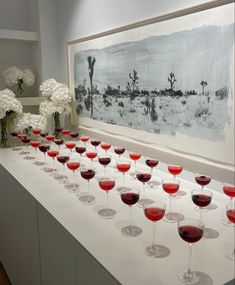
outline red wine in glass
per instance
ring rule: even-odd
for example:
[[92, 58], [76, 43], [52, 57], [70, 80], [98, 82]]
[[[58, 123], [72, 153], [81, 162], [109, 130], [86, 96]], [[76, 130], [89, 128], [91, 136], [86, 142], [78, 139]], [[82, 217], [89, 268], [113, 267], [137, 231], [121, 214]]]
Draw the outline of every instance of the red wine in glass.
[[55, 128], [55, 132], [60, 133], [62, 132], [63, 128]]
[[160, 201], [150, 204], [144, 205], [144, 214], [146, 218], [152, 222], [153, 222], [153, 236], [152, 243], [150, 246], [146, 247], [145, 252], [146, 255], [155, 258], [160, 258], [169, 255], [169, 249], [160, 245], [156, 244], [155, 239], [156, 230], [156, 226], [157, 222], [161, 220], [164, 217], [165, 213], [166, 205]]
[[89, 137], [87, 136], [81, 136], [80, 139], [84, 144], [85, 146], [86, 144], [89, 140]]
[[39, 148], [39, 150], [45, 154], [45, 152], [46, 154], [49, 149], [50, 149], [50, 145], [40, 145]]
[[99, 140], [91, 140], [90, 142], [96, 149], [99, 144], [100, 146], [101, 141]]
[[131, 206], [137, 203], [139, 199], [140, 196], [139, 193], [131, 192], [123, 192], [125, 193], [121, 193], [121, 198], [123, 202], [124, 203], [129, 206]]
[[55, 139], [54, 142], [58, 147], [59, 145], [59, 150], [60, 148], [60, 146], [63, 145], [64, 141], [63, 139], [59, 138], [57, 139]]
[[41, 143], [40, 141], [31, 141], [31, 143], [30, 143], [32, 147], [36, 149], [39, 148], [39, 147]]
[[211, 177], [206, 175], [196, 174], [195, 175], [195, 179], [196, 183], [200, 185], [202, 190], [204, 189], [204, 186], [208, 185], [210, 183], [211, 179]]
[[129, 189], [128, 193], [125, 189], [122, 191], [121, 190], [121, 195], [120, 195], [122, 202], [128, 206], [129, 206], [129, 225], [122, 228], [121, 231], [122, 235], [126, 237], [135, 237], [141, 234], [142, 233], [142, 229], [140, 227], [134, 226], [132, 222], [131, 223], [132, 217], [132, 206], [136, 204], [138, 202], [140, 195], [140, 190], [137, 188], [129, 188]]
[[76, 185], [75, 172], [78, 168], [79, 170], [80, 164], [80, 162], [76, 161], [72, 161], [70, 162], [71, 161], [67, 162], [67, 163], [68, 170], [69, 168], [72, 172], [73, 170], [73, 178], [72, 187], [72, 191], [75, 192], [78, 185], [77, 183]]
[[193, 203], [199, 207], [203, 207], [202, 208], [207, 206], [211, 203], [212, 197], [205, 194], [200, 194], [196, 193], [192, 195], [192, 199]]
[[41, 132], [40, 135], [45, 141], [45, 138], [48, 134], [49, 136], [49, 133], [45, 131], [46, 132]]
[[70, 132], [70, 137], [74, 139], [78, 138], [79, 137], [79, 133], [77, 132]]
[[101, 146], [102, 149], [105, 150], [106, 155], [107, 153], [107, 151], [111, 148], [111, 144], [106, 143], [102, 143]]
[[114, 151], [118, 156], [119, 154], [119, 161], [121, 159], [121, 155], [125, 152], [125, 148], [120, 147], [116, 147], [115, 149], [114, 147]]
[[64, 129], [60, 132], [65, 136], [71, 135], [70, 134], [70, 130]]
[[87, 159], [88, 157], [91, 161], [92, 169], [93, 167], [93, 161], [97, 156], [97, 152], [93, 151], [88, 151], [90, 152], [86, 152]]
[[200, 220], [192, 219], [182, 219], [177, 224], [179, 236], [186, 242], [189, 244], [189, 252], [188, 265], [187, 269], [183, 270], [184, 271], [179, 272], [178, 276], [180, 280], [184, 283], [189, 284], [196, 284], [200, 282], [200, 276], [195, 272], [191, 270], [191, 264], [192, 248], [192, 244], [202, 239], [204, 231], [205, 226]]
[[235, 185], [229, 184], [224, 184], [223, 187], [223, 191], [226, 195], [230, 197], [230, 201], [232, 201], [232, 200], [235, 196]]
[[33, 128], [32, 130], [33, 134], [37, 136], [40, 135], [42, 131], [40, 130], [42, 129]]
[[10, 134], [12, 138], [14, 138], [15, 143], [13, 148], [11, 149], [14, 151], [19, 150], [16, 146], [16, 141], [18, 133], [16, 132], [11, 132]]
[[54, 141], [55, 137], [54, 135], [48, 135], [45, 137], [48, 142], [52, 143]]
[[95, 171], [93, 169], [82, 167], [80, 171], [81, 177], [87, 181], [88, 189], [87, 187], [87, 192], [84, 193], [79, 196], [79, 199], [81, 203], [87, 205], [91, 205], [95, 203], [95, 198], [90, 192], [90, 180], [94, 178], [95, 176]]
[[65, 143], [66, 147], [70, 150], [71, 153], [72, 151], [72, 149], [75, 148], [76, 144], [77, 143], [71, 142], [67, 142]]
[[155, 159], [146, 159], [145, 162], [148, 167], [150, 167], [151, 171], [151, 174], [153, 172], [153, 168], [154, 168], [158, 165], [159, 161]]
[[168, 169], [169, 173], [171, 173], [174, 177], [175, 179], [176, 177], [176, 176], [180, 174], [183, 170], [183, 166], [177, 165], [168, 165]]
[[109, 163], [110, 165], [111, 159], [111, 157], [99, 157], [98, 160], [100, 164], [104, 166], [104, 174], [106, 174], [106, 167]]
[[137, 179], [141, 182], [144, 183], [148, 182], [151, 178], [151, 173], [140, 172], [136, 174]]
[[230, 222], [234, 224], [235, 222], [235, 210], [234, 209], [231, 209], [227, 210], [226, 214]]
[[113, 189], [115, 185], [115, 181], [107, 179], [108, 180], [100, 180], [99, 183], [100, 188], [105, 191], [109, 191]]
[[76, 145], [75, 150], [79, 155], [80, 153], [80, 160], [82, 158], [82, 154], [86, 151], [86, 147], [81, 146], [77, 146]]
[[63, 166], [63, 170], [64, 174], [63, 176], [63, 180], [64, 184], [66, 182], [65, 167], [65, 163], [66, 163], [68, 162], [70, 157], [65, 155], [60, 155], [62, 156], [57, 156], [58, 163], [59, 161]]
[[131, 175], [135, 176], [134, 177], [135, 179], [136, 173], [136, 161], [140, 159], [141, 158], [141, 154], [139, 153], [131, 152], [130, 151], [129, 156], [134, 162], [134, 171]]
[[13, 137], [17, 137], [17, 132], [12, 132], [9, 134]]
[[171, 195], [172, 194], [176, 193], [179, 189], [180, 185], [177, 183], [171, 182], [167, 182], [162, 184], [163, 190], [167, 193]]

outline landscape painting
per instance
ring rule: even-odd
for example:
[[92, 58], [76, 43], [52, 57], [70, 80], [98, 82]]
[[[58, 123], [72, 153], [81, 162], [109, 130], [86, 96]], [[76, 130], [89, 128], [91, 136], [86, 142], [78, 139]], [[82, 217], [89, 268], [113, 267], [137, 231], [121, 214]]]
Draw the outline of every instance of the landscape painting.
[[182, 135], [200, 141], [217, 142], [221, 143], [227, 140], [228, 131], [233, 125], [234, 116], [231, 104], [234, 104], [234, 83], [233, 79], [234, 71], [233, 63], [234, 43], [234, 23], [233, 12], [234, 4], [230, 4], [197, 13], [106, 36], [93, 39], [87, 42], [78, 42], [72, 50], [71, 73], [76, 105], [75, 107], [77, 115], [81, 118], [87, 118], [108, 124], [121, 126], [154, 134], [171, 138]]

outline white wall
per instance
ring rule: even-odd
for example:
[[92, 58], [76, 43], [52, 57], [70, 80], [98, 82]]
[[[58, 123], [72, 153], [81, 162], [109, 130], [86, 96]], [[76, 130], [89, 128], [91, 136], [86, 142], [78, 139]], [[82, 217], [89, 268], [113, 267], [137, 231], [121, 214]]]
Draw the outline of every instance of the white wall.
[[181, 9], [185, 8], [205, 2], [209, 2], [204, 0], [181, 0], [179, 1], [173, 0], [101, 0], [97, 1], [93, 0], [58, 0], [59, 4], [58, 10], [59, 24], [59, 55], [59, 61], [57, 65], [60, 69], [60, 74], [58, 75], [62, 81], [67, 82], [67, 52], [66, 43], [69, 41], [108, 30], [150, 18]]

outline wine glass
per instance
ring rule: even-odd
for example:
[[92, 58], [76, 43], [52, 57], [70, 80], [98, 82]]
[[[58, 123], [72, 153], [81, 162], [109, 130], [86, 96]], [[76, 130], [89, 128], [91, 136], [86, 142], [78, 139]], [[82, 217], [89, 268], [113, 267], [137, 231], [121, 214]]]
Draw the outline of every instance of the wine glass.
[[39, 146], [39, 150], [44, 154], [44, 161], [42, 162], [38, 162], [38, 165], [45, 165], [46, 163], [46, 154], [49, 149], [50, 149], [50, 145], [48, 144], [44, 144], [46, 143], [42, 144]]
[[199, 207], [200, 217], [200, 221], [202, 221], [202, 213], [204, 208], [208, 206], [211, 202], [212, 200], [213, 192], [208, 190], [204, 190], [198, 189], [200, 190], [195, 189], [197, 190], [192, 190], [191, 193], [192, 200], [195, 205]]
[[172, 174], [174, 178], [175, 180], [176, 178], [176, 176], [180, 174], [183, 170], [183, 166], [177, 165], [168, 165], [168, 172]]
[[82, 178], [86, 180], [87, 182], [88, 187], [87, 188], [87, 192], [84, 192], [79, 195], [79, 199], [81, 203], [87, 205], [91, 205], [95, 203], [95, 198], [90, 192], [90, 180], [95, 177], [95, 173], [94, 169], [85, 167], [84, 166], [80, 168], [80, 173]]
[[33, 148], [34, 148], [35, 152], [35, 159], [37, 156], [37, 150], [41, 144], [41, 142], [39, 141], [31, 141], [30, 143]]
[[191, 264], [192, 248], [192, 244], [199, 241], [202, 238], [205, 226], [204, 223], [199, 220], [193, 219], [183, 219], [179, 221], [178, 220], [177, 229], [178, 227], [178, 232], [181, 238], [186, 242], [188, 242], [189, 246], [189, 255], [188, 268], [182, 271], [178, 274], [179, 279], [184, 283], [189, 285], [192, 284], [197, 284], [200, 280], [199, 274], [198, 276], [196, 272], [195, 272], [191, 270]]
[[66, 183], [66, 178], [67, 178], [65, 174], [65, 163], [66, 163], [68, 162], [70, 157], [66, 155], [60, 155], [62, 156], [57, 156], [58, 163], [59, 161], [63, 166], [63, 182]]
[[82, 158], [82, 154], [86, 151], [86, 147], [84, 146], [77, 146], [76, 145], [75, 150], [80, 156], [80, 162]]
[[101, 143], [101, 147], [105, 152], [107, 156], [107, 151], [111, 148], [111, 144], [107, 143]]
[[136, 161], [140, 159], [141, 158], [141, 154], [139, 153], [133, 152], [129, 152], [129, 156], [134, 163], [134, 172], [130, 174], [135, 178], [136, 176]]
[[[228, 218], [228, 219], [231, 223], [231, 225], [232, 223], [234, 227], [235, 225], [235, 203], [234, 201], [226, 205], [226, 214]], [[227, 257], [232, 260], [234, 260], [235, 253], [235, 249], [233, 247], [232, 251], [231, 249], [228, 249], [226, 253], [226, 257]]]
[[59, 147], [59, 151], [62, 144], [63, 146], [64, 140], [60, 138], [59, 138], [58, 138], [54, 140], [54, 143]]
[[84, 144], [86, 147], [86, 144], [89, 140], [89, 136], [81, 136], [80, 139]]
[[23, 142], [25, 146], [25, 152], [23, 152], [27, 155], [24, 157], [24, 159], [29, 160], [31, 160], [35, 158], [30, 156], [29, 155], [30, 152], [28, 151], [28, 147], [31, 140], [31, 138], [30, 138], [26, 136], [27, 137], [24, 137], [20, 140]]
[[144, 207], [145, 204], [150, 204], [154, 202], [152, 199], [150, 199], [146, 198], [145, 187], [146, 182], [148, 182], [151, 178], [151, 172], [147, 170], [148, 171], [144, 171], [138, 172], [136, 174], [137, 179], [141, 182], [142, 182], [143, 186], [143, 198], [141, 198], [138, 202], [138, 206], [140, 207]]
[[73, 182], [68, 185], [72, 187], [72, 192], [76, 192], [77, 187], [79, 186], [76, 182], [75, 173], [78, 168], [79, 170], [80, 165], [80, 161], [73, 159], [75, 160], [69, 160], [67, 163], [68, 170], [69, 168], [73, 173]]
[[151, 169], [151, 175], [153, 172], [153, 168], [154, 168], [158, 165], [159, 161], [155, 159], [147, 158], [145, 161], [146, 165]]
[[57, 139], [61, 138], [61, 134], [63, 129], [62, 127], [56, 127], [55, 130], [55, 136]]
[[182, 216], [181, 214], [174, 212], [172, 212], [172, 195], [176, 193], [179, 190], [180, 186], [180, 181], [177, 179], [167, 178], [162, 180], [162, 187], [165, 192], [169, 194], [169, 210], [167, 214], [165, 215], [164, 220], [165, 221], [170, 223], [174, 223], [178, 221]]
[[65, 144], [68, 149], [70, 150], [70, 154], [72, 154], [72, 150], [75, 148], [76, 144], [77, 143], [73, 142], [67, 141]]
[[61, 132], [61, 133], [64, 137], [64, 141], [66, 142], [67, 138], [70, 134], [70, 130], [66, 129], [63, 129]]
[[94, 168], [94, 164], [93, 161], [97, 156], [97, 151], [95, 150], [90, 150], [92, 151], [87, 151], [86, 153], [87, 159], [88, 157], [91, 161], [91, 167]]
[[47, 153], [47, 155], [53, 159], [53, 165], [52, 172], [55, 173], [57, 171], [55, 165], [55, 158], [59, 155], [59, 151], [57, 150], [48, 150]]
[[70, 136], [75, 142], [78, 137], [79, 137], [79, 133], [75, 131], [71, 132], [70, 131]]
[[137, 188], [129, 188], [129, 190], [127, 191], [121, 191], [121, 198], [122, 202], [129, 206], [129, 224], [121, 229], [121, 233], [126, 237], [135, 237], [141, 234], [142, 233], [142, 229], [132, 224], [132, 206], [138, 202], [140, 195], [139, 196], [140, 190]]
[[113, 176], [102, 176], [97, 178], [99, 186], [102, 190], [106, 192], [107, 196], [106, 208], [101, 209], [98, 211], [98, 215], [103, 218], [107, 219], [111, 219], [115, 217], [117, 211], [109, 207], [109, 193], [115, 186], [115, 177]]
[[106, 168], [109, 163], [110, 165], [111, 160], [111, 156], [107, 155], [104, 157], [99, 157], [98, 160], [100, 164], [104, 166], [104, 175], [106, 175]]
[[165, 257], [170, 254], [169, 253], [169, 249], [161, 245], [156, 244], [156, 223], [162, 219], [164, 217], [166, 209], [166, 205], [162, 202], [158, 201], [151, 204], [145, 204], [144, 207], [144, 214], [146, 218], [152, 222], [153, 222], [153, 234], [152, 243], [151, 245], [146, 247], [145, 252], [146, 255], [155, 258], [160, 258]]
[[223, 192], [230, 198], [230, 202], [232, 202], [232, 200], [235, 196], [235, 185], [233, 184], [224, 183], [223, 186]]
[[114, 147], [114, 151], [119, 157], [119, 161], [121, 159], [121, 155], [125, 152], [125, 148], [121, 147], [116, 147], [115, 149]]
[[43, 141], [45, 141], [45, 137], [50, 133], [46, 131], [43, 132], [41, 132], [40, 135]]
[[[21, 142], [23, 148], [24, 144], [22, 141], [23, 138], [27, 138], [26, 134], [22, 133], [18, 133], [17, 135], [17, 139]], [[23, 151], [20, 152], [20, 154], [27, 154], [24, 148]]]
[[201, 186], [201, 190], [205, 189], [204, 188], [204, 186], [208, 185], [210, 183], [211, 179], [211, 177], [203, 174], [200, 174], [196, 173], [195, 175], [195, 179], [196, 183], [200, 185]]
[[21, 149], [16, 147], [17, 135], [18, 135], [16, 131], [15, 133], [14, 131], [10, 133], [11, 136], [14, 140], [14, 147], [11, 149], [14, 151], [20, 150]]
[[32, 129], [32, 133], [33, 133], [35, 137], [37, 137], [41, 134], [42, 130], [38, 128], [34, 128]]
[[120, 161], [116, 162], [116, 166], [119, 172], [121, 172], [123, 175], [123, 186], [124, 187], [120, 188], [124, 190], [126, 188], [125, 185], [125, 173], [129, 171], [131, 166], [130, 162], [129, 162], [125, 160], [118, 160]]
[[97, 148], [97, 146], [100, 145], [101, 141], [100, 140], [92, 139], [94, 140], [90, 140], [91, 145], [95, 147], [96, 150]]
[[53, 141], [54, 143], [55, 136], [53, 135], [49, 135], [49, 134], [45, 136], [45, 139], [51, 144]]

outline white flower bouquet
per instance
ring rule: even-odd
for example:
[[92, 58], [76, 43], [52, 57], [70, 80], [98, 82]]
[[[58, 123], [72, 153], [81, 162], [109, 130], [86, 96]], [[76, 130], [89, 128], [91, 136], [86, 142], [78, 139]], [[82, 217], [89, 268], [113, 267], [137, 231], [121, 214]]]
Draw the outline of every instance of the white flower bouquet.
[[1, 140], [0, 142], [1, 146], [6, 147], [8, 146], [8, 128], [10, 115], [13, 113], [21, 113], [22, 111], [22, 105], [20, 101], [15, 98], [15, 95], [10, 89], [0, 90], [0, 114], [1, 134]]
[[13, 127], [12, 127], [15, 132], [23, 132], [28, 133], [31, 128], [40, 129], [43, 131], [46, 130], [47, 124], [47, 118], [44, 116], [40, 114], [22, 113], [18, 114], [17, 115], [13, 121]]
[[[49, 118], [49, 117], [53, 116], [54, 118], [54, 128], [56, 129], [61, 127], [60, 124], [60, 115], [63, 113], [67, 115], [71, 114], [71, 106], [72, 96], [69, 89], [67, 85], [58, 82], [54, 79], [47, 79], [47, 80], [43, 82], [40, 86], [40, 90], [42, 95], [45, 99], [40, 103], [39, 110], [40, 114]], [[55, 130], [55, 134], [58, 138], [59, 135]]]
[[10, 67], [3, 71], [3, 76], [5, 81], [8, 86], [16, 86], [16, 93], [18, 93], [18, 91], [21, 95], [24, 91], [23, 86], [29, 87], [33, 85], [35, 81], [35, 76], [31, 70], [29, 69], [25, 69], [21, 70], [15, 66], [12, 67]]

